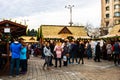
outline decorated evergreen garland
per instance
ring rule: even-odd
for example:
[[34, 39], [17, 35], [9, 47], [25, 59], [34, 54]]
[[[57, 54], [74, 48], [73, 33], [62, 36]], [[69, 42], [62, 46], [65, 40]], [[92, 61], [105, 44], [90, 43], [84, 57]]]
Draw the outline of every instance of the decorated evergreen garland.
[[2, 38], [1, 39], [6, 42], [9, 42], [11, 39], [11, 34], [2, 34]]

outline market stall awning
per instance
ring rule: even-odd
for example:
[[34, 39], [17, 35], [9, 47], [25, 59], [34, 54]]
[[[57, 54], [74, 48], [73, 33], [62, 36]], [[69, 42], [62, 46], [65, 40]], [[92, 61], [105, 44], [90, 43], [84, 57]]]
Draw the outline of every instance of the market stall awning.
[[119, 35], [114, 34], [108, 35], [110, 34], [103, 36], [98, 37], [101, 38], [109, 38], [116, 37], [120, 37], [120, 33]]

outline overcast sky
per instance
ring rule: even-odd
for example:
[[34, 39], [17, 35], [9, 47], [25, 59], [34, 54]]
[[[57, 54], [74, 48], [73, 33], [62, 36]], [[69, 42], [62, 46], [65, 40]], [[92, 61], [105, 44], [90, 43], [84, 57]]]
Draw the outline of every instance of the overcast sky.
[[65, 7], [65, 6], [70, 5], [74, 5], [74, 7], [72, 9], [72, 19], [74, 24], [85, 25], [88, 23], [93, 25], [95, 27], [100, 27], [101, 15], [101, 0], [0, 0], [0, 20], [5, 19], [12, 19], [13, 21], [17, 20], [18, 23], [21, 22], [24, 24], [23, 22], [26, 21], [26, 25], [27, 23], [29, 27], [28, 28], [32, 29], [32, 28], [36, 29], [41, 25], [68, 25], [70, 17], [70, 10], [66, 8]]

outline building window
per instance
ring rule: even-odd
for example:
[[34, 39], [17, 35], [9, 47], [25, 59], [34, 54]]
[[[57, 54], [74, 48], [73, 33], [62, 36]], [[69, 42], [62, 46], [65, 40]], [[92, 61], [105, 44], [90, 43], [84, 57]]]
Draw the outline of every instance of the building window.
[[115, 12], [114, 15], [116, 17], [120, 17], [120, 12]]
[[120, 20], [115, 20], [115, 24], [120, 24]]
[[110, 25], [109, 24], [109, 22], [106, 22], [106, 26]]
[[111, 16], [108, 14], [106, 14], [106, 18], [109, 18]]
[[119, 31], [117, 32], [120, 32], [120, 28]]
[[120, 9], [120, 4], [116, 4], [115, 6], [114, 4], [114, 9]]
[[106, 8], [106, 11], [109, 11], [110, 9], [108, 5]]
[[109, 0], [106, 0], [106, 4], [110, 3], [109, 2]]

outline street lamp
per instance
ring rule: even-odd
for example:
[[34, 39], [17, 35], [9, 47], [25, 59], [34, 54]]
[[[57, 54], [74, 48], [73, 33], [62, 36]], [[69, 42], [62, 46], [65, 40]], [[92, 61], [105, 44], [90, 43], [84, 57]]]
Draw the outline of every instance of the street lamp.
[[69, 5], [64, 7], [70, 9], [70, 22], [69, 23], [71, 27], [73, 23], [72, 20], [72, 8], [75, 6], [73, 5]]

